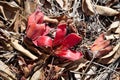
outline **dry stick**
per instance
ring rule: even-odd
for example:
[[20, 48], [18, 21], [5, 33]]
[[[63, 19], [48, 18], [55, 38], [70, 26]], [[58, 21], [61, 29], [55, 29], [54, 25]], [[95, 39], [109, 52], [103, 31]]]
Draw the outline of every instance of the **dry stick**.
[[[95, 51], [91, 60], [83, 73], [84, 74], [85, 74], [85, 73], [88, 69], [92, 63], [96, 56], [97, 53], [98, 55], [98, 51], [96, 51], [96, 53]], [[84, 75], [83, 74], [81, 78], [82, 79]]]
[[78, 7], [79, 7], [80, 1], [80, 0], [79, 1], [75, 0], [74, 4], [73, 5], [73, 12], [69, 15], [72, 17], [74, 17], [75, 13], [76, 12]]
[[[108, 69], [109, 70], [104, 70], [100, 75], [95, 78], [95, 80], [101, 80], [99, 79], [104, 80], [109, 76], [109, 75], [112, 71]], [[114, 63], [108, 66], [109, 68], [113, 70], [117, 68], [119, 64], [118, 61], [116, 65], [116, 62], [114, 65]], [[115, 66], [112, 66], [113, 65]]]
[[20, 44], [19, 45], [17, 40], [16, 40], [12, 41], [11, 40], [11, 45], [17, 50], [21, 52], [25, 55], [33, 60], [35, 60], [39, 58], [37, 57], [27, 50], [22, 46]]
[[[51, 66], [49, 72], [48, 71], [48, 76], [51, 74], [52, 66]], [[51, 63], [51, 65], [52, 65], [54, 61], [54, 57], [53, 56]], [[49, 79], [50, 80], [51, 80], [52, 77], [51, 76], [47, 78]]]
[[118, 72], [110, 68], [98, 63], [94, 62], [92, 62], [93, 64], [98, 65], [102, 67], [110, 70], [114, 72], [115, 72], [120, 75], [120, 72]]

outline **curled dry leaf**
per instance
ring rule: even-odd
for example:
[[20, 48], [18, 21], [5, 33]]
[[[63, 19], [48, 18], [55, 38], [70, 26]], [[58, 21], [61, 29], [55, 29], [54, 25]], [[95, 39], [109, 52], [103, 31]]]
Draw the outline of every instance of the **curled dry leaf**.
[[23, 58], [19, 56], [18, 59], [18, 63], [21, 69], [24, 74], [25, 77], [27, 77], [30, 72], [30, 71], [24, 59], [25, 58]]
[[[15, 76], [17, 75], [13, 73], [12, 73], [10, 68], [3, 62], [0, 60], [0, 73], [2, 73], [2, 72], [7, 74], [6, 78], [9, 80], [17, 80]], [[1, 76], [1, 75], [0, 74], [0, 76]]]
[[[86, 59], [82, 58], [81, 59], [74, 61], [68, 62], [64, 64], [60, 65], [60, 66], [64, 67], [68, 70], [75, 71], [77, 72], [78, 71], [84, 67], [87, 67], [85, 66], [89, 63], [88, 62]], [[59, 65], [59, 64], [58, 63], [58, 65]], [[73, 67], [73, 65], [74, 65], [74, 66]]]
[[94, 13], [93, 4], [92, 6], [91, 0], [82, 0], [82, 9], [85, 14], [89, 15], [93, 15]]
[[[5, 1], [0, 1], [0, 4], [2, 7], [3, 8], [2, 13], [4, 16], [5, 17], [8, 19], [6, 20], [13, 19], [15, 15], [15, 13], [18, 9], [19, 10], [20, 10], [16, 3], [13, 4], [11, 1], [10, 3]], [[8, 15], [8, 13], [9, 13], [9, 14]]]
[[102, 63], [103, 64], [109, 64], [113, 62], [119, 58], [120, 56], [120, 43], [118, 43], [109, 54], [104, 56], [101, 58], [100, 58], [98, 62]]
[[56, 0], [56, 1], [62, 9], [67, 10], [68, 10], [68, 5], [69, 7], [68, 3], [69, 5], [68, 1], [70, 0]]
[[85, 14], [86, 12], [86, 15], [90, 15], [97, 14], [107, 16], [114, 16], [120, 14], [120, 12], [117, 11], [111, 8], [104, 6], [96, 5], [92, 5], [91, 0], [82, 0], [82, 9]]
[[2, 6], [0, 6], [0, 12], [5, 20], [7, 20], [7, 18], [6, 17]]
[[120, 21], [117, 21], [113, 22], [110, 26], [110, 27], [106, 33], [106, 37], [105, 35], [106, 39], [110, 40], [111, 39], [116, 39], [120, 38], [119, 34], [120, 36]]
[[98, 14], [106, 16], [114, 16], [118, 14], [120, 14], [120, 12], [117, 11], [111, 8], [103, 6], [95, 5], [95, 9]]

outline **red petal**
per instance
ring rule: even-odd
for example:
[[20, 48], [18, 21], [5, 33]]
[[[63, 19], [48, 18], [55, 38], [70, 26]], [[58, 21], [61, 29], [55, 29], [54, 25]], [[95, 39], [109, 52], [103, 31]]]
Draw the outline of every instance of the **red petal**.
[[39, 36], [43, 36], [48, 34], [50, 30], [51, 29], [47, 26], [44, 25], [46, 24], [40, 24], [35, 26], [37, 27], [35, 28], [33, 36], [30, 38], [33, 40], [37, 39]]
[[81, 37], [74, 33], [69, 34], [67, 37], [66, 36], [62, 43], [63, 47], [65, 47], [69, 48], [79, 43], [82, 39]]
[[29, 16], [28, 21], [28, 25], [32, 24], [30, 23], [34, 23], [41, 24], [43, 21], [44, 15], [41, 11], [37, 9], [36, 11]]
[[95, 40], [94, 44], [98, 44], [102, 41], [103, 41], [105, 36], [103, 35], [105, 34], [100, 34], [98, 38]]
[[83, 54], [82, 56], [82, 52], [73, 51], [69, 50], [60, 50], [62, 51], [57, 51], [55, 52], [57, 56], [61, 57], [62, 58], [66, 58], [66, 59], [74, 61], [79, 59], [82, 58]]
[[54, 46], [56, 46], [60, 44], [61, 44], [61, 43], [64, 38], [66, 34], [66, 24], [64, 23], [60, 23], [62, 24], [59, 24], [57, 29], [55, 38], [54, 39]]
[[44, 15], [38, 8], [35, 13], [35, 20], [37, 24], [39, 24], [43, 22]]
[[26, 34], [28, 38], [31, 38], [33, 36], [35, 28], [36, 28], [36, 24], [34, 23], [32, 24], [27, 27]]
[[39, 27], [42, 22], [43, 22], [43, 18], [44, 16], [42, 12], [39, 11], [41, 10], [36, 10], [34, 13], [29, 16], [28, 21], [28, 26], [26, 31], [27, 33], [27, 37], [30, 38], [36, 33], [38, 33], [35, 31], [39, 31]]
[[32, 42], [37, 46], [50, 47], [52, 47], [52, 39], [50, 37], [46, 36], [42, 36], [40, 37], [34, 41]]

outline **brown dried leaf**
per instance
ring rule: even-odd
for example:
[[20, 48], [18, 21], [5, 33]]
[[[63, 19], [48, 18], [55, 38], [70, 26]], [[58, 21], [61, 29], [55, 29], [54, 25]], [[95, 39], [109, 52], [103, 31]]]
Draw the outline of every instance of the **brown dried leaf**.
[[120, 38], [119, 34], [120, 36], [120, 21], [116, 21], [114, 22], [110, 25], [110, 27], [106, 33], [106, 36], [105, 36], [107, 40], [112, 39], [116, 39]]
[[118, 43], [113, 49], [110, 53], [105, 56], [103, 56], [100, 60], [99, 58], [99, 62], [105, 64], [109, 64], [113, 62], [120, 57], [120, 43]]
[[70, 0], [56, 0], [56, 1], [62, 9], [67, 10], [68, 10], [68, 1]]
[[56, 1], [63, 10], [63, 8], [64, 2], [62, 1], [64, 0], [56, 0]]
[[17, 33], [19, 33], [20, 31], [20, 33], [25, 31], [26, 27], [26, 23], [27, 23], [25, 19], [21, 18], [18, 14], [17, 17], [14, 23], [13, 30], [14, 31]]
[[30, 71], [30, 68], [29, 70], [28, 66], [25, 61], [24, 58], [23, 58], [19, 56], [18, 59], [18, 63], [21, 69], [24, 74], [25, 78], [26, 77], [29, 75]]
[[58, 21], [57, 19], [52, 19], [46, 16], [44, 16], [44, 21], [52, 23], [56, 23], [57, 25]]
[[0, 20], [0, 28], [4, 28], [5, 26], [3, 22], [3, 21]]
[[91, 4], [91, 0], [82, 0], [82, 11], [87, 15], [93, 15], [94, 14], [93, 5]]
[[0, 72], [2, 72], [6, 73], [8, 76], [9, 74], [8, 79], [11, 80], [17, 80], [15, 76], [16, 76], [16, 74], [11, 72], [10, 68], [4, 63], [5, 62], [0, 61]]
[[118, 14], [120, 14], [120, 12], [117, 11], [111, 8], [104, 6], [95, 5], [95, 10], [98, 14], [106, 16], [114, 16]]
[[65, 67], [65, 69], [74, 71], [78, 71], [84, 67], [88, 64], [87, 60], [83, 58], [80, 58], [82, 59], [72, 62], [67, 62], [60, 65], [58, 63], [59, 66], [64, 67]]
[[21, 52], [25, 55], [32, 59], [33, 60], [35, 60], [39, 58], [34, 55], [29, 51], [22, 46], [23, 45], [18, 44], [18, 40], [13, 40], [12, 42], [11, 40], [11, 45], [17, 50]]
[[118, 48], [115, 53], [113, 57], [108, 63], [111, 63], [118, 59], [120, 56], [120, 43], [119, 43], [116, 48]]
[[[85, 14], [90, 15], [97, 14], [107, 16], [114, 16], [120, 14], [120, 12], [117, 11], [111, 8], [104, 6], [96, 5], [92, 5], [91, 0], [82, 0], [82, 9]], [[94, 11], [94, 9], [95, 9], [95, 10]]]
[[0, 1], [0, 5], [3, 7], [3, 11], [4, 15], [7, 19], [8, 20], [9, 19], [13, 19], [15, 15], [17, 10], [20, 10], [18, 6], [16, 6], [17, 4], [11, 2], [11, 3], [4, 1]]
[[23, 2], [20, 0], [15, 0], [19, 5]]
[[2, 6], [0, 6], [0, 15], [1, 13], [3, 17], [6, 21], [8, 19], [6, 17]]
[[[31, 79], [28, 78], [27, 80], [40, 80], [40, 75], [41, 77], [42, 73], [41, 69], [40, 69], [36, 71], [31, 78]], [[42, 79], [41, 78], [41, 80], [42, 80]]]

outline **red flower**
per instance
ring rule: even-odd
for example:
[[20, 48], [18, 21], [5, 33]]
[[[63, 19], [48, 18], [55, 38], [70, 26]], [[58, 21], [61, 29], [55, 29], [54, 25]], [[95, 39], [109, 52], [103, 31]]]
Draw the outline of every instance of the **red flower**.
[[76, 60], [80, 59], [82, 56], [82, 52], [79, 52], [70, 50], [70, 48], [79, 43], [82, 39], [81, 37], [74, 33], [69, 34], [66, 36], [67, 31], [66, 28], [66, 24], [64, 23], [60, 23], [57, 28], [56, 33], [56, 35], [54, 39], [52, 41], [52, 38], [46, 35], [49, 33], [50, 29], [50, 27], [46, 26], [43, 22], [43, 20], [44, 16], [42, 12], [39, 11], [41, 10], [38, 10], [36, 11], [29, 17], [28, 21], [28, 25], [26, 33], [27, 33], [27, 37], [31, 39], [36, 46], [51, 47], [58, 47], [54, 50], [53, 50], [55, 54], [56, 55], [60, 57], [68, 59], [73, 61]]
[[82, 56], [82, 52], [79, 52], [70, 50], [70, 48], [79, 43], [82, 39], [81, 37], [74, 33], [69, 34], [66, 36], [65, 36], [67, 31], [66, 30], [66, 24], [62, 23], [60, 24], [59, 24], [57, 29], [55, 38], [54, 39], [54, 43], [53, 41], [54, 45], [55, 46], [59, 46], [57, 45], [61, 46], [59, 47], [55, 50], [55, 54], [58, 56], [65, 58], [66, 58], [73, 61], [76, 60], [80, 59]]
[[105, 38], [104, 34], [102, 34], [100, 35], [99, 36], [94, 42], [91, 47], [91, 51], [94, 51], [92, 52], [97, 51], [98, 51], [98, 52], [95, 57], [98, 57], [96, 58], [101, 57], [105, 55], [111, 51], [112, 50], [112, 46], [110, 45], [110, 41], [108, 40], [103, 39]]
[[45, 46], [52, 47], [52, 39], [50, 37], [46, 36], [49, 32], [50, 30], [50, 28], [43, 23], [43, 19], [44, 17], [43, 13], [39, 10], [36, 10], [34, 13], [29, 16], [28, 21], [28, 26], [26, 32], [27, 37], [31, 39], [36, 46]]

